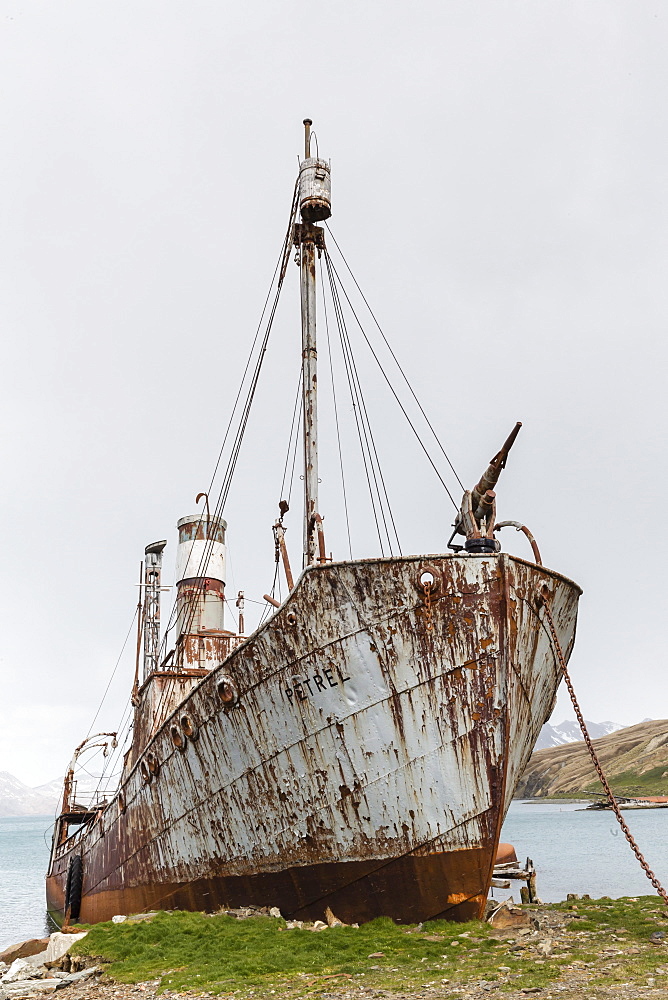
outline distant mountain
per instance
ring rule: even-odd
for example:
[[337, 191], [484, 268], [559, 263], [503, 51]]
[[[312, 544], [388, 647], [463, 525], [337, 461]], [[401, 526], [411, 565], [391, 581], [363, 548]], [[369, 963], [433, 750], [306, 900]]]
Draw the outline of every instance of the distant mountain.
[[1, 771], [0, 776], [0, 817], [7, 817], [37, 815], [50, 815], [54, 813], [58, 805], [58, 796], [50, 792], [45, 792], [40, 789], [27, 786], [6, 771]]
[[[33, 788], [26, 785], [8, 772], [4, 771], [0, 773], [0, 818], [33, 815], [53, 815], [60, 804], [63, 790], [63, 779], [59, 778]], [[76, 799], [82, 804], [87, 804], [98, 787], [100, 779], [84, 772], [77, 776]]]
[[[547, 723], [543, 725], [533, 752], [540, 750], [580, 741], [583, 739], [581, 731], [577, 722], [567, 720], [558, 725], [554, 726]], [[585, 720], [590, 736], [595, 739], [605, 736], [624, 728], [622, 724], [609, 721], [596, 723]]]
[[[651, 720], [634, 726], [622, 728], [596, 739], [594, 745], [613, 792], [622, 795], [648, 794], [657, 795], [668, 795], [668, 720]], [[557, 795], [581, 796], [601, 793], [601, 787], [585, 744], [581, 741], [539, 750], [533, 753], [515, 792], [517, 798], [546, 797]]]

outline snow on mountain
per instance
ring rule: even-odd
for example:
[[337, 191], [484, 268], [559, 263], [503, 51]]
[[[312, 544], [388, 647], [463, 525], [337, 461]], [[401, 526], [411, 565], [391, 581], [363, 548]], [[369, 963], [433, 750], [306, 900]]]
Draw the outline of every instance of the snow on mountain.
[[[29, 787], [8, 772], [4, 771], [0, 773], [0, 818], [33, 815], [53, 815], [60, 804], [63, 790], [63, 778], [58, 778], [34, 788]], [[101, 782], [99, 778], [81, 771], [77, 776], [75, 796], [79, 804], [88, 805], [100, 785], [100, 791], [108, 792], [115, 782], [105, 780]]]
[[[560, 724], [554, 726], [548, 723], [544, 723], [535, 746], [534, 751], [580, 741], [583, 739], [579, 724], [575, 721], [566, 720]], [[626, 727], [621, 724], [610, 721], [596, 723], [585, 720], [590, 736], [595, 739], [608, 735]]]
[[0, 776], [0, 817], [24, 816], [33, 815], [53, 815], [58, 805], [58, 796], [24, 784], [6, 771], [1, 771]]

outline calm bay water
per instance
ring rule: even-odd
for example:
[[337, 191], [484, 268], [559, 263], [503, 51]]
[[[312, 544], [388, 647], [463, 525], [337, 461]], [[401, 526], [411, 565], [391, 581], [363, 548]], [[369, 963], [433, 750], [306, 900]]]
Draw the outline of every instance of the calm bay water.
[[[582, 812], [583, 804], [551, 801], [514, 801], [511, 806], [501, 836], [502, 841], [514, 843], [520, 863], [529, 855], [537, 867], [537, 885], [540, 897], [546, 902], [561, 901], [569, 892], [588, 893], [593, 897], [651, 894], [653, 890], [628, 846], [611, 812]], [[44, 902], [44, 875], [48, 861], [52, 817], [0, 818], [0, 949], [26, 938], [42, 936], [49, 931]], [[664, 884], [668, 881], [668, 809], [626, 812], [625, 817], [650, 865]], [[494, 890], [497, 898], [505, 898], [512, 893], [519, 900], [519, 883], [514, 883], [510, 890]]]
[[[655, 891], [640, 867], [612, 813], [608, 811], [584, 811], [585, 803], [531, 800], [527, 801], [518, 800], [511, 804], [502, 832], [501, 841], [514, 844], [520, 864], [531, 856], [537, 870], [537, 886], [539, 897], [545, 902], [563, 901], [569, 892], [581, 894], [587, 893], [593, 897], [650, 895]], [[623, 815], [648, 863], [665, 886], [668, 882], [668, 809], [626, 810]], [[495, 896], [502, 899], [511, 894], [519, 902], [519, 883], [511, 884], [511, 890], [495, 890]]]
[[50, 847], [50, 833], [54, 817], [34, 817], [0, 818], [0, 951], [12, 944], [31, 937], [41, 937], [54, 928], [48, 927], [45, 906], [45, 874], [48, 862]]

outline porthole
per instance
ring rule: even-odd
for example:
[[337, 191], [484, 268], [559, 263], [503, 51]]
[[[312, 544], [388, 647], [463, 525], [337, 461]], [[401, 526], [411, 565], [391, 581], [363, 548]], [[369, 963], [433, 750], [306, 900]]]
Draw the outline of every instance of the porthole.
[[156, 776], [156, 778], [159, 773], [160, 769], [160, 763], [158, 759], [154, 753], [150, 752], [146, 755], [146, 761], [151, 775]]
[[142, 779], [146, 783], [150, 782], [151, 778], [151, 773], [149, 769], [148, 765], [145, 759], [142, 759], [139, 768]]
[[183, 714], [180, 719], [180, 723], [181, 729], [185, 736], [192, 741], [198, 740], [199, 730], [192, 716], [188, 714]]
[[187, 743], [186, 737], [179, 727], [176, 725], [172, 725], [170, 729], [170, 734], [173, 745], [181, 752], [185, 751]]
[[233, 680], [227, 676], [222, 676], [217, 682], [217, 688], [219, 696], [226, 709], [232, 707], [238, 702], [238, 690]]

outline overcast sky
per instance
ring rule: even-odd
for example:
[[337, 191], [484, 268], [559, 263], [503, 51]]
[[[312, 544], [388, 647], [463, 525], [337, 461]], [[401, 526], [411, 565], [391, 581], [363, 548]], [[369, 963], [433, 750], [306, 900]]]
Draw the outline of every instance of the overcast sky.
[[[176, 520], [193, 511], [195, 495], [207, 486], [286, 226], [305, 116], [313, 117], [321, 153], [333, 162], [333, 230], [464, 482], [472, 486], [517, 419], [525, 423], [499, 487], [498, 517], [523, 520], [534, 530], [546, 563], [584, 587], [572, 672], [587, 718], [630, 723], [668, 715], [666, 700], [666, 348], [668, 10], [663, 3], [625, 0], [427, 0], [344, 3], [67, 0], [63, 3], [3, 1], [0, 7], [0, 270], [2, 454], [1, 690], [0, 767], [32, 785], [58, 776], [91, 723], [132, 621], [139, 561], [148, 542], [167, 537], [165, 582], [172, 583]], [[258, 599], [272, 585], [274, 520], [300, 356], [297, 269], [291, 266], [227, 516], [231, 559], [228, 592]], [[365, 382], [404, 552], [436, 552], [445, 548], [453, 511], [379, 382]], [[322, 514], [335, 558], [347, 554], [328, 403], [323, 397]], [[127, 700], [134, 665], [130, 638], [96, 726], [113, 729]], [[374, 555], [378, 549], [355, 482], [354, 555]], [[292, 507], [288, 536], [296, 563], [300, 544], [299, 511]], [[505, 533], [506, 548], [529, 556], [524, 537]], [[561, 695], [555, 719], [572, 714]], [[360, 345], [361, 370], [372, 377]]]

